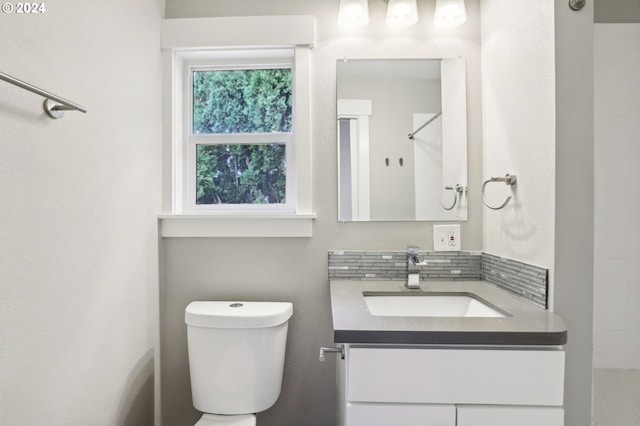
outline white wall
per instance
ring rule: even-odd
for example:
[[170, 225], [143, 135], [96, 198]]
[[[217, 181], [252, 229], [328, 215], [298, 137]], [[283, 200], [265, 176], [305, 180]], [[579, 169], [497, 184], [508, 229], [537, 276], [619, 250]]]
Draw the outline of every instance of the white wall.
[[640, 368], [640, 278], [636, 272], [637, 263], [640, 258], [640, 174], [638, 164], [640, 154], [640, 24], [596, 24], [594, 30], [595, 162], [595, 252], [594, 275], [594, 368]]
[[464, 26], [452, 31], [437, 31], [431, 26], [435, 1], [427, 0], [418, 2], [421, 19], [420, 24], [405, 30], [387, 28], [384, 24], [385, 2], [370, 1], [371, 24], [362, 30], [348, 31], [336, 26], [338, 2], [322, 0], [284, 0], [280, 1], [244, 0], [241, 5], [235, 0], [204, 1], [200, 0], [167, 1], [167, 18], [203, 16], [297, 14], [314, 14], [317, 21], [317, 44], [312, 52], [313, 200], [317, 218], [313, 226], [313, 237], [304, 239], [193, 239], [169, 238], [162, 241], [164, 256], [163, 304], [161, 320], [162, 342], [163, 425], [185, 424], [198, 418], [198, 413], [191, 405], [186, 354], [186, 335], [183, 310], [189, 302], [198, 298], [221, 299], [288, 300], [294, 303], [294, 313], [291, 319], [283, 386], [281, 398], [272, 409], [257, 416], [262, 426], [329, 426], [335, 422], [335, 361], [329, 357], [325, 365], [318, 362], [319, 346], [333, 344], [327, 272], [327, 250], [335, 249], [405, 250], [407, 244], [417, 244], [426, 249], [432, 249], [432, 222], [341, 223], [337, 222], [336, 60], [344, 58], [436, 57], [461, 55], [466, 60], [467, 68], [470, 197], [469, 220], [462, 225], [463, 250], [481, 250], [481, 204], [479, 190], [482, 144], [481, 139], [479, 31], [479, 1], [467, 0], [469, 20]]
[[88, 107], [88, 113], [68, 112], [58, 121], [44, 115], [42, 98], [0, 80], [0, 423], [10, 425], [76, 425], [153, 424], [153, 349], [156, 338], [158, 263], [156, 214], [160, 203], [161, 98], [159, 34], [162, 5], [161, 0], [92, 2], [69, 0], [62, 2], [45, 2], [46, 12], [40, 15], [0, 14], [0, 70]]
[[[504, 183], [489, 183], [486, 188], [487, 201], [497, 207], [510, 195], [514, 195], [509, 204], [501, 210], [493, 210], [483, 207], [483, 250], [488, 253], [551, 269], [554, 263], [555, 151], [554, 18], [552, 2], [515, 2], [511, 0], [482, 0], [482, 76], [483, 100], [483, 180], [508, 174], [517, 175], [517, 182], [513, 191]], [[549, 274], [552, 282], [553, 271]]]

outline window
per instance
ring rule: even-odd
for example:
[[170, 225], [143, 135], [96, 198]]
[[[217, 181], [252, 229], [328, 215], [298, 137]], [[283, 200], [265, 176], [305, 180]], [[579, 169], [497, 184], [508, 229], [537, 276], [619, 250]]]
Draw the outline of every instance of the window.
[[311, 108], [310, 51], [315, 42], [315, 20], [312, 15], [298, 16], [278, 16], [166, 19], [162, 21], [161, 41], [163, 52], [164, 83], [163, 88], [163, 196], [160, 232], [163, 237], [310, 237], [313, 223], [311, 179]]
[[188, 65], [189, 91], [188, 102], [189, 120], [188, 127], [188, 175], [185, 180], [188, 210], [195, 211], [281, 211], [295, 212], [295, 198], [292, 166], [294, 150], [292, 128], [293, 116], [292, 61], [264, 61], [260, 65], [237, 63], [231, 66], [223, 62], [213, 65]]

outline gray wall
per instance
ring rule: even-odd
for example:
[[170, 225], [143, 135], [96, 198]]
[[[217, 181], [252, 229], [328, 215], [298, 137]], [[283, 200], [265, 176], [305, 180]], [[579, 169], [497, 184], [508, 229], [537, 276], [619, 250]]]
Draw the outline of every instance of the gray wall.
[[593, 281], [594, 168], [593, 89], [593, 2], [588, 2], [585, 8], [578, 12], [571, 11], [564, 2], [556, 2], [555, 18], [556, 60], [556, 197], [555, 228], [555, 309], [568, 325], [568, 341], [566, 348], [565, 411], [565, 426], [591, 425], [592, 365]]
[[636, 0], [594, 0], [593, 8], [594, 22], [599, 23], [640, 23], [640, 1]]
[[319, 346], [332, 344], [332, 335], [327, 270], [327, 251], [334, 249], [404, 250], [407, 244], [417, 244], [426, 249], [432, 249], [432, 223], [337, 223], [337, 180], [335, 72], [336, 59], [344, 57], [365, 58], [463, 56], [467, 64], [470, 205], [469, 220], [462, 225], [463, 250], [481, 250], [481, 203], [478, 190], [481, 183], [481, 118], [478, 1], [466, 1], [470, 20], [460, 29], [447, 33], [437, 33], [431, 26], [434, 1], [420, 1], [421, 24], [405, 30], [389, 29], [384, 24], [385, 2], [370, 2], [371, 24], [356, 32], [340, 29], [336, 24], [338, 2], [322, 0], [245, 1], [221, 0], [215, 2], [198, 0], [166, 2], [167, 18], [230, 15], [311, 14], [316, 15], [318, 43], [312, 51], [313, 203], [317, 215], [311, 239], [163, 239], [161, 327], [162, 340], [161, 357], [162, 414], [164, 426], [193, 425], [200, 414], [192, 407], [188, 377], [184, 309], [189, 302], [197, 299], [284, 300], [294, 302], [294, 314], [291, 320], [283, 387], [281, 397], [274, 407], [258, 416], [260, 426], [329, 426], [335, 423], [335, 362], [330, 356], [325, 364], [317, 362]]

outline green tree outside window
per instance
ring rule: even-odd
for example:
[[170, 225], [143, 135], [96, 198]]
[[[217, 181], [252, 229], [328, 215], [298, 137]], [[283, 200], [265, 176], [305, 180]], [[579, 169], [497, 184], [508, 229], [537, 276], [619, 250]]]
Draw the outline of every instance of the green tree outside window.
[[[291, 132], [292, 124], [291, 69], [257, 69], [253, 70], [212, 71], [195, 71], [193, 75], [193, 134], [229, 134]], [[280, 204], [285, 202], [286, 178], [286, 152], [284, 144], [271, 143], [267, 144], [254, 144], [196, 145], [196, 204]]]

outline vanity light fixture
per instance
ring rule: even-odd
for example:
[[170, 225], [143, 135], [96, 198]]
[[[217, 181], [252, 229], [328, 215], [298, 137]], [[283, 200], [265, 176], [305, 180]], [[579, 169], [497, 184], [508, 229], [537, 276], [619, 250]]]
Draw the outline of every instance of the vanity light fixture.
[[418, 20], [418, 16], [416, 0], [384, 0], [388, 3], [386, 19], [386, 24], [391, 27], [395, 27], [402, 28], [414, 25]]
[[458, 26], [464, 23], [467, 18], [464, 0], [436, 0], [435, 14], [434, 19], [434, 26], [441, 28], [450, 28]]
[[369, 20], [368, 4], [367, 0], [340, 0], [338, 16], [338, 25], [345, 28], [359, 28], [368, 24]]

